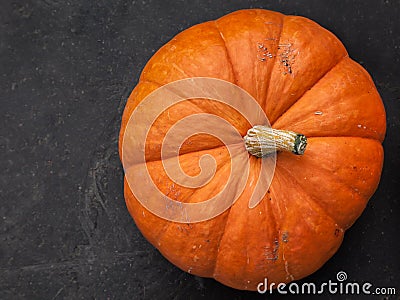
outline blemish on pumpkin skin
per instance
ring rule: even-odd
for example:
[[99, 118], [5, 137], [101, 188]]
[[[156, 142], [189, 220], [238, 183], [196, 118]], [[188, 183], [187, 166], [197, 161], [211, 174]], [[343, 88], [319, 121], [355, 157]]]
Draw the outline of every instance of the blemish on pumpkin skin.
[[259, 42], [258, 44], [257, 42], [257, 49], [258, 47], [257, 54], [257, 59], [262, 62], [265, 62], [267, 58], [271, 58], [275, 57], [273, 55], [264, 44]]
[[275, 261], [278, 259], [279, 241], [276, 237], [274, 240], [274, 244], [271, 250], [271, 247], [265, 247], [265, 255], [267, 260], [270, 260]]
[[285, 262], [284, 265], [285, 270], [286, 274], [286, 279], [289, 279], [290, 278], [292, 282], [295, 279], [293, 275], [290, 273], [289, 268], [289, 264], [287, 260], [285, 258], [284, 252], [282, 255], [282, 260]]
[[288, 232], [283, 232], [282, 237], [282, 241], [285, 243], [289, 242], [288, 241], [288, 236], [289, 238]]
[[294, 54], [291, 43], [284, 43], [278, 45], [278, 50], [282, 49], [282, 53], [278, 56], [280, 56], [280, 63], [283, 65], [284, 69], [283, 75], [290, 74], [294, 73], [293, 72], [293, 66], [295, 58], [297, 54]]
[[289, 273], [289, 265], [288, 261], [285, 261], [285, 270], [287, 274], [287, 278], [289, 278], [293, 281], [294, 280], [294, 276], [293, 275]]

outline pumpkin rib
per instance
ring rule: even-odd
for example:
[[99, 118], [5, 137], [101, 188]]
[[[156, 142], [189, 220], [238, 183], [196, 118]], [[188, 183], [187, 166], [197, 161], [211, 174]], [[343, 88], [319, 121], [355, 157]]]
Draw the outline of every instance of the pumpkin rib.
[[[331, 178], [339, 185], [344, 189], [348, 190], [347, 194], [351, 194], [355, 191], [357, 192], [358, 198], [355, 203], [361, 203], [361, 206], [365, 207], [367, 201], [371, 196], [369, 192], [362, 192], [358, 191], [356, 187], [350, 185], [342, 179], [335, 176], [333, 174], [330, 170], [323, 168], [319, 167], [318, 169], [322, 174], [322, 178]], [[332, 216], [334, 220], [336, 220], [333, 214], [329, 212], [328, 213], [329, 207], [324, 205], [324, 206], [320, 205], [317, 199], [318, 198], [311, 197], [311, 201], [312, 200], [322, 207], [325, 213]], [[357, 137], [339, 137], [337, 138], [354, 139], [367, 140], [372, 141], [381, 147], [380, 142], [374, 139], [370, 139]], [[284, 169], [288, 173], [292, 174], [292, 170], [289, 169], [283, 165], [279, 163], [279, 157], [276, 166], [277, 170]], [[339, 225], [344, 228], [349, 228], [359, 216], [352, 220], [348, 220], [344, 223]], [[293, 182], [301, 186], [300, 179], [292, 175], [293, 179]], [[311, 142], [316, 139], [331, 139], [331, 137], [322, 137], [320, 138], [310, 138], [309, 141]], [[308, 162], [308, 164], [316, 166], [317, 162], [311, 163], [313, 162]], [[342, 222], [336, 221], [337, 224]], [[297, 163], [294, 160], [293, 163]]]
[[[149, 211], [144, 207], [142, 205], [136, 198], [133, 194], [133, 193], [129, 186], [126, 176], [124, 176], [124, 184], [125, 200], [128, 210], [133, 218], [135, 223], [141, 230], [142, 226], [139, 226], [135, 217], [133, 204], [132, 201], [136, 201], [146, 212], [153, 215], [153, 213]], [[164, 224], [162, 230], [161, 228], [155, 237], [153, 233], [152, 236], [148, 236], [144, 232], [144, 234], [146, 238], [149, 242], [154, 241], [150, 243], [155, 247], [156, 247], [158, 251], [160, 251], [158, 245], [160, 235], [164, 233], [166, 229], [165, 228], [168, 224]], [[153, 216], [157, 217], [156, 215]]]
[[[382, 141], [380, 138], [376, 137], [370, 137], [351, 135], [306, 135], [307, 139], [312, 138], [357, 138], [370, 140], [377, 141], [377, 142], [382, 143]], [[277, 127], [276, 129], [278, 129]]]
[[[283, 268], [287, 278], [291, 278], [294, 276], [290, 273], [289, 268], [289, 264], [287, 260], [285, 258], [285, 252], [286, 244], [280, 242], [281, 236], [282, 238], [281, 231], [281, 227], [279, 223], [278, 222], [279, 219], [283, 219], [281, 213], [277, 211], [278, 207], [280, 207], [279, 203], [281, 202], [279, 199], [279, 193], [275, 192], [275, 189], [272, 180], [270, 188], [272, 196], [271, 195], [271, 200], [270, 207], [272, 216], [273, 214], [274, 220], [274, 224], [277, 231], [278, 241], [279, 245], [282, 245], [278, 248], [283, 250], [278, 252], [279, 256], [281, 252], [281, 259], [280, 264], [282, 265], [283, 263]], [[278, 172], [282, 171], [276, 167], [274, 175], [275, 180], [279, 181], [279, 177]], [[282, 203], [285, 208], [287, 211], [286, 204]]]
[[[276, 40], [280, 37], [282, 26], [283, 14], [259, 9], [244, 9], [232, 13], [215, 20], [219, 31], [224, 39], [227, 51], [229, 55], [236, 77], [236, 84], [249, 93], [263, 108], [263, 103], [266, 98], [266, 93], [268, 86], [269, 79], [271, 76], [277, 50]], [[269, 52], [268, 60], [259, 56]], [[265, 47], [263, 51], [261, 47]]]
[[[280, 233], [279, 224], [278, 224], [276, 215], [271, 203], [272, 199], [271, 193], [273, 194], [272, 190], [271, 192], [271, 187], [270, 187], [267, 192], [262, 201], [263, 203], [264, 201], [264, 211], [270, 211], [273, 219], [271, 222], [272, 222], [274, 229], [274, 230], [277, 234], [278, 238], [280, 235], [279, 235]], [[265, 214], [265, 218], [266, 216], [268, 214]], [[267, 220], [266, 221], [267, 223]]]
[[[161, 240], [161, 244], [164, 244], [172, 242], [168, 237], [168, 231], [173, 231], [174, 229], [173, 227], [178, 223], [170, 221], [166, 221], [162, 221], [165, 223], [162, 229], [158, 233], [156, 239], [156, 243], [157, 247], [163, 255], [169, 259], [172, 259], [173, 262], [179, 266], [182, 270], [187, 271], [187, 268], [184, 267], [184, 265], [180, 265], [176, 262], [176, 258], [173, 259], [169, 257], [168, 253], [168, 249], [164, 249], [163, 246], [158, 246], [158, 244]], [[218, 252], [219, 245], [221, 241], [221, 237], [224, 232], [225, 227], [227, 218], [229, 214], [230, 210], [224, 212], [217, 216], [219, 219], [219, 224], [218, 231], [222, 233], [219, 236], [218, 245], [215, 251]], [[197, 198], [197, 192], [202, 196], [203, 191], [199, 189], [197, 190], [193, 190], [193, 193], [187, 197], [180, 200], [186, 203], [192, 200]], [[216, 178], [220, 178], [218, 177], [222, 176], [217, 173], [222, 170], [222, 169], [229, 166], [226, 164], [222, 164], [221, 169], [217, 169], [217, 170], [214, 176]], [[211, 263], [214, 266], [210, 266], [210, 277], [214, 272], [216, 259]], [[194, 268], [192, 272], [196, 275], [196, 269]], [[223, 148], [222, 146], [217, 148]], [[230, 160], [227, 157], [226, 160]], [[186, 155], [186, 153], [182, 155]]]
[[226, 41], [218, 25], [217, 20], [214, 20], [213, 23], [223, 43], [227, 57], [227, 61], [228, 61], [232, 71], [233, 81], [234, 84], [238, 83], [237, 82], [237, 77], [234, 66], [227, 47]]
[[[294, 103], [328, 71], [344, 57], [348, 55], [344, 46], [336, 36], [315, 22], [306, 18], [295, 16], [286, 16], [283, 25], [282, 33], [280, 41], [281, 49], [279, 55], [282, 59], [275, 64], [273, 70], [273, 74], [268, 92], [268, 97], [265, 108], [271, 124]], [[285, 65], [289, 65], [289, 70]], [[292, 52], [290, 50], [293, 45]]]
[[[223, 241], [225, 236], [228, 232], [229, 231], [225, 230], [230, 218], [231, 218], [232, 207], [234, 206], [236, 202], [224, 213], [228, 213], [224, 220], [224, 224], [222, 228], [222, 233], [218, 242], [217, 246], [216, 257], [215, 255], [214, 265], [212, 273], [212, 277], [215, 278], [219, 276], [216, 272], [217, 265], [220, 255], [219, 255], [222, 242]], [[246, 182], [246, 186], [242, 193], [237, 200], [238, 201], [248, 201], [248, 199], [240, 199], [245, 192], [246, 192], [249, 187], [247, 186], [248, 182]], [[248, 248], [247, 248], [249, 243], [246, 243], [246, 260], [249, 256], [248, 255]], [[244, 213], [246, 213], [246, 221], [248, 218], [249, 213], [247, 209]], [[246, 265], [242, 266], [245, 272], [246, 268]], [[254, 158], [250, 156], [250, 159], [254, 160]], [[253, 163], [257, 163], [255, 160]], [[250, 163], [252, 163], [251, 160]]]
[[[271, 225], [272, 224], [275, 234], [278, 238], [278, 242], [280, 246], [281, 245], [280, 241], [281, 233], [281, 229], [278, 220], [280, 217], [278, 213], [274, 208], [274, 206], [272, 202], [277, 198], [274, 190], [273, 181], [276, 175], [276, 172], [280, 170], [275, 169], [275, 170], [271, 184], [266, 193], [266, 194], [263, 199], [262, 202], [264, 202], [264, 209], [265, 211], [269, 211], [272, 218], [270, 221], [269, 225]], [[279, 258], [278, 260], [273, 263], [279, 263]], [[265, 222], [268, 222], [267, 218]], [[265, 214], [266, 218], [267, 214]], [[254, 209], [256, 208], [255, 206]], [[279, 256], [279, 251], [278, 254]]]
[[[349, 136], [375, 139], [382, 143], [385, 133], [385, 111], [378, 93], [372, 79], [363, 67], [349, 57], [345, 57], [337, 66], [332, 69], [329, 73], [310, 89], [279, 118], [274, 123], [275, 128], [280, 129], [285, 129], [303, 133], [308, 137], [325, 137], [338, 136], [336, 131], [341, 132], [340, 136]], [[322, 116], [316, 116], [316, 109], [321, 109], [320, 114], [322, 115], [322, 110], [327, 109], [327, 115]], [[336, 95], [335, 90], [338, 86], [351, 92], [346, 92], [339, 91]], [[351, 109], [347, 109], [348, 104], [352, 109], [354, 107], [355, 115], [350, 113]], [[318, 105], [313, 105], [314, 99], [321, 100]], [[367, 104], [366, 109], [360, 109], [360, 105]], [[343, 72], [343, 69], [350, 69], [352, 73]], [[363, 128], [359, 125], [363, 123], [367, 126]], [[333, 122], [337, 116], [339, 122]], [[355, 123], [355, 119], [362, 123]], [[316, 123], [321, 122], [322, 127]]]
[[298, 98], [296, 98], [294, 102], [287, 108], [271, 123], [271, 128], [279, 119], [280, 118], [296, 103], [307, 93], [307, 91], [311, 89], [320, 81], [330, 72], [343, 60], [347, 57], [348, 57], [348, 54], [347, 54], [340, 59], [331, 67], [319, 78], [312, 84], [310, 88], [305, 90]]
[[[214, 261], [214, 265], [212, 269], [212, 277], [215, 278], [216, 276], [216, 269], [219, 256], [220, 249], [223, 238], [226, 233], [225, 229], [229, 219], [231, 210], [231, 206], [227, 211], [227, 215], [224, 219], [224, 223], [222, 227], [221, 225], [222, 233], [217, 244], [216, 251], [216, 253]], [[247, 250], [246, 251], [247, 253]]]
[[[160, 87], [160, 84], [153, 82], [145, 80], [141, 80], [139, 79], [135, 87], [131, 92], [126, 103], [122, 116], [120, 132], [119, 133], [119, 154], [121, 161], [122, 159], [122, 151], [123, 147], [122, 147], [126, 129], [127, 125], [128, 124], [130, 119], [133, 112], [137, 107], [143, 100], [145, 97], [138, 102], [136, 105], [135, 102], [136, 96], [134, 99], [133, 94], [134, 94], [136, 90], [140, 85], [153, 84], [159, 87]], [[151, 93], [151, 92], [146, 95], [146, 97]]]
[[[176, 257], [168, 255], [170, 249], [164, 247], [173, 242], [174, 234], [171, 235], [171, 232], [175, 232], [176, 228], [174, 228], [178, 223], [165, 220], [161, 219], [155, 215], [150, 212], [145, 212], [150, 214], [154, 216], [151, 218], [156, 218], [157, 223], [163, 223], [161, 228], [157, 228], [157, 234], [151, 237], [152, 244], [166, 257], [173, 263], [179, 266], [182, 270], [187, 271], [188, 269], [185, 263], [180, 265]], [[125, 191], [127, 192], [126, 196], [132, 197], [127, 204], [129, 208], [131, 203], [131, 202], [135, 201], [135, 205], [137, 208], [139, 204], [142, 210], [147, 210], [142, 207], [132, 195], [131, 191], [128, 189]], [[134, 209], [131, 209], [131, 214], [137, 217], [138, 219], [136, 223], [138, 227], [143, 229], [142, 226], [143, 224], [141, 220], [141, 209], [138, 213], [134, 213]], [[192, 194], [180, 199], [180, 201], [185, 202], [193, 202], [190, 200], [196, 200], [196, 194], [192, 193]], [[228, 160], [229, 160], [229, 156], [223, 155], [222, 157], [221, 168], [229, 168], [229, 164], [223, 163]], [[219, 225], [222, 224], [227, 215], [225, 212], [218, 216]], [[213, 269], [212, 265], [215, 261], [211, 261], [209, 269], [207, 276], [211, 277], [212, 275], [211, 270]], [[193, 273], [204, 277], [207, 273], [203, 273], [197, 274], [196, 267], [193, 266], [193, 271], [189, 268]], [[199, 192], [201, 199], [203, 199], [201, 191], [194, 189], [193, 192]], [[216, 237], [218, 236], [219, 241], [219, 234], [214, 234], [215, 245], [217, 241]], [[225, 231], [218, 226], [218, 232], [222, 233]], [[216, 173], [215, 176], [217, 179], [222, 177], [220, 174]], [[209, 189], [207, 193], [212, 193], [213, 189]], [[148, 220], [146, 226], [145, 224], [145, 229], [149, 225]], [[197, 227], [199, 223], [192, 225]], [[153, 180], [159, 181], [153, 177]], [[221, 169], [217, 169], [218, 173]], [[168, 191], [166, 194], [164, 191], [164, 194], [168, 195]], [[146, 236], [146, 238], [150, 238]], [[182, 238], [181, 236], [178, 237]]]
[[[249, 239], [248, 235], [245, 235], [246, 244], [245, 251], [245, 255], [246, 263], [249, 258]], [[244, 274], [246, 274], [248, 267], [248, 265], [246, 264], [242, 264], [243, 275]], [[246, 210], [246, 223], [248, 223], [249, 217], [249, 210]]]
[[[260, 104], [260, 105], [263, 109], [265, 112], [265, 105], [267, 101], [268, 90], [270, 86], [271, 78], [273, 74], [273, 67], [272, 67], [270, 72], [268, 78], [266, 79], [268, 84], [267, 85], [264, 98]], [[284, 23], [284, 21], [286, 17], [285, 15], [282, 15], [282, 22], [280, 27], [279, 25], [280, 30], [279, 31], [278, 39], [278, 44], [279, 46], [280, 42], [282, 35]], [[278, 56], [276, 52], [275, 54], [272, 58], [272, 65], [274, 66], [275, 63]], [[258, 10], [256, 10], [257, 15], [258, 14]], [[272, 124], [271, 125], [272, 127]]]
[[[269, 225], [271, 225], [272, 223], [274, 233], [277, 238], [279, 249], [282, 249], [282, 258], [284, 261], [284, 249], [285, 245], [283, 245], [283, 250], [282, 247], [282, 243], [280, 242], [281, 234], [281, 229], [278, 222], [277, 213], [273, 207], [272, 202], [272, 198], [274, 194], [273, 187], [272, 188], [272, 183], [271, 181], [271, 185], [268, 190], [266, 195], [265, 195], [263, 200], [264, 204], [264, 210], [270, 212], [269, 214], [272, 218], [273, 219], [269, 221]], [[278, 256], [276, 261], [274, 261], [274, 264], [279, 264], [279, 256], [280, 251], [278, 251]], [[265, 213], [265, 217], [267, 217], [267, 213]], [[267, 218], [264, 222], [268, 222]], [[267, 272], [267, 270], [264, 271]]]
[[[278, 252], [278, 257], [282, 258], [278, 262], [279, 266], [281, 266], [283, 270], [286, 275], [286, 280], [291, 277], [291, 280], [294, 280], [294, 276], [290, 273], [289, 268], [289, 263], [287, 259], [285, 259], [285, 254], [286, 244], [281, 242], [280, 240], [282, 236], [281, 233], [282, 233], [280, 224], [276, 221], [279, 219], [281, 220], [285, 217], [281, 213], [281, 204], [285, 209], [285, 211], [288, 211], [286, 205], [284, 201], [279, 200], [279, 193], [275, 192], [275, 188], [272, 181], [270, 188], [272, 196], [271, 197], [271, 202], [270, 206], [272, 215], [274, 216], [275, 224], [277, 231], [279, 249], [283, 249]], [[277, 168], [275, 171], [273, 180], [277, 180], [279, 182], [281, 177], [286, 177], [277, 173], [283, 171]], [[278, 218], [276, 217], [278, 214]]]
[[[285, 173], [285, 176], [291, 179], [292, 182], [296, 184], [297, 189], [301, 191], [301, 192], [309, 197], [305, 200], [310, 204], [310, 203], [315, 206], [322, 212], [330, 219], [336, 224], [338, 225], [340, 229], [345, 230], [345, 228], [335, 220], [334, 216], [333, 216], [323, 207], [319, 204], [315, 198], [309, 195], [299, 183], [297, 177], [292, 175], [292, 173], [284, 167], [280, 166], [280, 172]], [[277, 167], [278, 169], [278, 164]]]
[[270, 206], [272, 215], [274, 216], [275, 224], [276, 227], [278, 232], [278, 241], [279, 245], [284, 245], [279, 247], [279, 249], [283, 249], [282, 250], [278, 252], [278, 257], [281, 256], [281, 261], [278, 262], [282, 266], [287, 278], [292, 278], [293, 275], [290, 272], [288, 267], [289, 267], [287, 260], [285, 258], [285, 250], [286, 246], [285, 243], [280, 243], [281, 233], [281, 227], [279, 223], [277, 221], [278, 219], [282, 220], [282, 215], [280, 211], [280, 204], [281, 202], [287, 212], [286, 204], [278, 199], [279, 199], [279, 193], [276, 192], [273, 184], [274, 180], [278, 180], [279, 181], [280, 176], [276, 174], [281, 171], [280, 170], [276, 168], [275, 171], [273, 180], [271, 183], [270, 189], [272, 193]]
[[[258, 277], [257, 281], [253, 281], [256, 274], [266, 274], [271, 271], [274, 274], [284, 272], [284, 268], [281, 268], [281, 260], [277, 255], [276, 243], [279, 243], [279, 236], [278, 225], [271, 209], [268, 207], [270, 200], [268, 200], [269, 194], [266, 193], [263, 199], [264, 203], [258, 205], [252, 209], [248, 209], [248, 196], [244, 195], [230, 210], [229, 220], [227, 220], [227, 226], [234, 226], [226, 231], [226, 225], [220, 244], [222, 249], [217, 258], [216, 264], [218, 264], [217, 273], [214, 268], [214, 278], [223, 283], [236, 288], [245, 289], [254, 286], [250, 289], [255, 289], [254, 282], [259, 282], [263, 279]], [[230, 269], [228, 274], [240, 274], [249, 280], [253, 278], [251, 283], [243, 281], [240, 286], [236, 285], [229, 281], [226, 276], [219, 273], [227, 267]], [[239, 257], [232, 249], [235, 232], [239, 232], [236, 238], [240, 238], [240, 248], [243, 251]], [[254, 243], [254, 239], [249, 239], [247, 243], [241, 240], [253, 237], [253, 230], [259, 230], [258, 237], [261, 243]], [[229, 261], [225, 258], [232, 255], [236, 258], [233, 268], [230, 268]], [[247, 214], [240, 219], [242, 225], [238, 225], [236, 219], [232, 219], [232, 212], [237, 216]], [[244, 193], [247, 194], [251, 193], [252, 187], [248, 186]], [[253, 163], [260, 164], [259, 160], [254, 157], [251, 157]], [[254, 226], [253, 220], [262, 226]], [[255, 172], [253, 179], [256, 180], [258, 172]], [[258, 211], [263, 215], [260, 219], [256, 218], [259, 216]], [[249, 257], [250, 263], [246, 262]]]
[[[186, 154], [190, 154], [204, 151], [213, 150], [220, 148], [224, 148], [227, 146], [223, 145], [217, 145], [213, 146], [200, 149], [198, 149], [191, 151], [186, 152], [178, 155], [179, 157]], [[163, 160], [159, 158], [154, 158], [148, 159], [146, 156], [146, 162], [155, 162]]]
[[[266, 106], [268, 95], [268, 91], [270, 87], [271, 77], [272, 79], [275, 64], [278, 56], [276, 51], [275, 55], [273, 55], [272, 60], [273, 58], [273, 63], [272, 61], [273, 66], [269, 75], [268, 81], [267, 81], [268, 83], [265, 94], [265, 100], [264, 98], [262, 104], [262, 108], [266, 113]], [[282, 17], [282, 23], [280, 27], [279, 35], [277, 41], [278, 39], [278, 46], [279, 46], [281, 41], [283, 30], [285, 18], [288, 16], [284, 15]], [[273, 124], [271, 122], [271, 128]], [[268, 120], [269, 122], [271, 121], [269, 120]]]
[[[291, 258], [285, 257], [285, 251], [292, 252], [292, 257], [293, 255], [293, 250], [291, 250], [294, 244], [286, 250], [287, 242], [279, 243], [283, 246], [278, 249], [282, 249], [280, 263], [286, 274], [286, 280], [290, 279], [289, 281], [302, 278], [314, 272], [334, 254], [340, 245], [341, 241], [342, 241], [345, 230], [341, 228], [334, 218], [328, 215], [325, 215], [329, 218], [325, 219], [331, 224], [333, 228], [337, 228], [340, 233], [340, 240], [337, 244], [335, 243], [330, 245], [329, 257], [323, 259], [323, 256], [319, 257], [314, 257], [314, 259], [319, 260], [322, 264], [315, 269], [308, 269], [306, 275], [302, 274], [299, 277], [298, 270], [294, 270], [290, 271], [289, 263], [293, 263], [293, 257]], [[283, 214], [279, 213], [281, 221], [286, 219], [293, 219], [293, 212], [297, 212], [299, 216], [299, 210], [295, 208], [303, 204], [294, 204], [294, 206], [288, 209], [286, 203], [290, 204], [297, 199], [290, 198], [286, 195], [281, 198], [281, 193], [277, 190], [277, 196], [273, 206], [274, 211], [275, 210], [283, 211]], [[312, 201], [307, 192], [296, 184], [295, 187], [301, 193], [298, 195], [303, 195], [302, 199], [309, 210], [317, 213], [319, 216], [325, 213], [322, 207]], [[286, 185], [287, 181], [292, 183], [293, 176], [286, 170], [279, 168], [273, 180], [277, 180], [277, 185], [276, 187], [272, 185], [271, 187], [280, 190], [282, 185]], [[314, 224], [309, 222], [301, 217], [301, 211], [300, 214], [300, 227], [307, 227], [312, 232], [319, 234], [315, 229]], [[293, 236], [293, 232], [291, 229], [295, 230], [297, 225], [294, 228], [287, 227], [289, 235], [289, 243], [290, 241], [290, 232]], [[309, 255], [304, 255], [307, 253], [302, 253], [301, 256], [305, 256], [307, 260]], [[286, 224], [284, 220], [283, 223], [284, 227], [291, 223]], [[279, 239], [283, 238], [280, 231]]]
[[180, 32], [158, 50], [150, 59], [143, 70], [140, 78], [152, 79], [163, 84], [167, 84], [174, 81], [190, 77], [214, 77], [230, 81], [232, 81], [232, 74], [230, 69], [225, 47], [217, 30], [212, 23], [213, 21], [206, 22], [194, 25], [184, 31]]
[[[266, 194], [261, 202], [264, 204], [259, 203], [256, 207], [246, 210], [246, 224], [252, 222], [250, 215], [251, 210], [262, 209], [263, 220], [260, 224], [267, 224], [274, 229], [272, 229], [273, 233], [270, 237], [269, 244], [274, 245], [275, 241], [280, 245], [279, 239], [280, 235], [280, 232], [278, 228], [278, 224], [275, 217], [273, 210], [268, 202], [266, 198], [270, 197]], [[270, 258], [265, 258], [265, 264], [262, 269], [262, 271], [266, 276], [268, 271], [267, 262], [271, 260], [273, 265], [279, 264], [279, 250], [276, 257]], [[254, 259], [254, 256], [249, 255], [251, 244], [250, 242], [246, 242], [246, 262], [251, 258]], [[241, 266], [243, 266], [243, 274], [253, 273], [254, 271], [253, 269], [249, 269], [249, 265], [250, 264], [246, 263]], [[245, 236], [247, 241], [249, 240], [249, 236], [247, 233]], [[272, 215], [272, 220], [266, 218]], [[249, 286], [245, 285], [245, 289], [247, 290]], [[262, 208], [258, 207], [261, 206]]]
[[229, 207], [227, 214], [228, 214], [225, 218], [225, 220], [223, 226], [221, 227], [223, 232], [220, 236], [216, 249], [216, 253], [214, 261], [214, 265], [212, 269], [212, 277], [215, 278], [217, 274], [216, 273], [216, 269], [218, 261], [219, 256], [218, 254], [220, 251], [221, 243], [225, 234], [225, 228], [227, 224], [230, 214], [231, 209]]
[[[275, 217], [271, 211], [271, 215], [273, 215], [273, 219], [272, 221], [268, 221], [267, 216], [267, 208], [268, 204], [266, 200], [267, 194], [266, 194], [261, 202], [265, 202], [263, 206], [262, 204], [263, 214], [262, 212], [263, 218], [263, 222], [261, 222], [261, 224], [265, 224], [268, 222], [270, 226], [272, 224], [273, 227], [273, 231], [276, 236], [277, 233], [278, 237], [278, 241], [279, 239], [279, 232], [277, 229], [277, 223]], [[246, 242], [246, 263], [250, 258], [249, 253], [250, 242]], [[247, 263], [243, 265], [243, 274], [245, 274], [250, 272], [253, 270], [249, 270], [249, 266]], [[251, 209], [250, 209], [246, 210], [246, 212], [247, 216], [246, 217], [247, 224], [248, 223], [253, 221], [250, 219], [250, 213]], [[255, 207], [251, 208], [255, 210], [262, 203], [260, 203]], [[250, 235], [246, 234], [246, 240], [249, 240], [249, 236]], [[274, 241], [273, 237], [275, 236], [273, 235], [270, 237], [273, 239], [271, 245]], [[263, 269], [264, 273], [267, 270], [263, 268], [264, 270]]]

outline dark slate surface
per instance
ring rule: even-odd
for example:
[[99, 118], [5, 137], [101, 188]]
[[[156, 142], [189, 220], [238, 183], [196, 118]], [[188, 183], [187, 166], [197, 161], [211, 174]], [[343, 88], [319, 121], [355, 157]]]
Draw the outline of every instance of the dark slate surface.
[[[157, 49], [180, 31], [194, 24], [219, 17], [236, 9], [258, 7], [309, 17], [335, 33], [344, 43], [352, 57], [363, 65], [372, 75], [386, 105], [388, 130], [385, 142], [385, 165], [379, 188], [362, 216], [348, 232], [338, 253], [316, 273], [301, 282], [320, 283], [335, 280], [337, 271], [344, 270], [348, 275], [348, 281], [369, 282], [382, 287], [397, 287], [397, 298], [400, 294], [399, 225], [400, 79], [400, 1], [387, 0], [365, 1], [292, 1], [195, 1], [105, 1], [63, 1], [59, 0], [17, 1], [1, 0], [0, 5], [0, 73], [1, 100], [0, 153], [0, 299], [263, 299], [266, 295], [238, 291], [225, 287], [211, 279], [201, 279], [183, 272], [170, 264], [144, 239], [136, 228], [125, 207], [122, 188], [122, 170], [117, 153], [117, 141], [121, 114], [126, 100], [146, 62]], [[350, 298], [343, 296], [324, 294], [326, 299]], [[277, 294], [270, 299], [283, 298]], [[372, 299], [386, 299], [383, 295]]]

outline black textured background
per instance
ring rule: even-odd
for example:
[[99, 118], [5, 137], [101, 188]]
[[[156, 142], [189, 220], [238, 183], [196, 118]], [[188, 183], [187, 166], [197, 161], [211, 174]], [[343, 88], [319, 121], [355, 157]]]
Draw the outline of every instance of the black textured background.
[[[371, 282], [376, 286], [397, 288], [397, 300], [400, 296], [399, 228], [400, 128], [400, 1], [389, 0], [355, 1], [292, 1], [177, 1], [171, 2], [159, 0], [128, 1], [124, 0], [108, 1], [61, 0], [11, 1], [0, 0], [0, 211], [0, 299], [237, 299], [266, 298], [256, 293], [236, 291], [209, 279], [198, 278], [181, 271], [166, 261], [139, 233], [125, 207], [122, 185], [123, 174], [117, 153], [117, 141], [122, 109], [146, 62], [156, 50], [180, 31], [194, 24], [219, 17], [237, 9], [259, 7], [311, 18], [336, 34], [346, 46], [351, 57], [362, 64], [373, 77], [387, 109], [387, 134], [385, 142], [385, 164], [380, 185], [362, 216], [347, 233], [343, 245], [335, 256], [313, 275], [302, 281], [319, 283], [335, 280], [337, 272], [343, 270], [348, 274], [348, 281]], [[324, 298], [342, 299], [351, 297], [325, 294]], [[383, 295], [372, 299], [386, 299]]]

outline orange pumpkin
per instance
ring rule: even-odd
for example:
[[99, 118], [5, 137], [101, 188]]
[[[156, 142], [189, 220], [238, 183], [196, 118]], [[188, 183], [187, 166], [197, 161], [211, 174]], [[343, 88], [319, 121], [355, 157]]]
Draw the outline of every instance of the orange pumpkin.
[[[120, 135], [120, 154], [128, 120], [139, 103], [154, 90], [176, 80], [193, 77], [212, 77], [234, 83], [252, 95], [263, 109], [274, 129], [301, 133], [307, 137], [307, 147], [303, 156], [279, 150], [276, 160], [276, 168], [269, 190], [257, 206], [250, 209], [248, 203], [263, 158], [249, 155], [250, 171], [246, 186], [237, 201], [226, 211], [210, 220], [187, 224], [165, 220], [148, 211], [134, 196], [125, 179], [125, 198], [128, 209], [142, 233], [168, 260], [183, 270], [202, 277], [211, 277], [224, 284], [237, 289], [256, 290], [258, 284], [268, 277], [268, 282], [285, 283], [302, 278], [316, 271], [336, 252], [342, 242], [344, 233], [361, 214], [367, 202], [378, 186], [383, 162], [383, 149], [381, 144], [384, 138], [386, 126], [384, 106], [371, 78], [363, 68], [349, 57], [343, 45], [333, 34], [307, 18], [258, 9], [236, 11], [219, 19], [194, 26], [180, 33], [158, 51], [145, 66], [138, 83], [129, 97], [123, 116]], [[175, 184], [164, 171], [160, 153], [163, 138], [173, 124], [185, 117], [199, 112], [217, 115], [227, 119], [244, 137], [251, 126], [237, 111], [221, 103], [205, 99], [190, 99], [166, 109], [152, 125], [146, 140], [146, 164], [153, 181], [164, 194], [178, 201], [189, 203], [208, 199], [222, 190], [230, 170], [229, 153], [220, 140], [206, 134], [194, 135], [181, 146], [179, 160], [184, 171], [193, 176], [199, 172], [198, 157], [206, 153], [211, 154], [216, 162], [216, 175], [207, 185], [194, 189]]]

